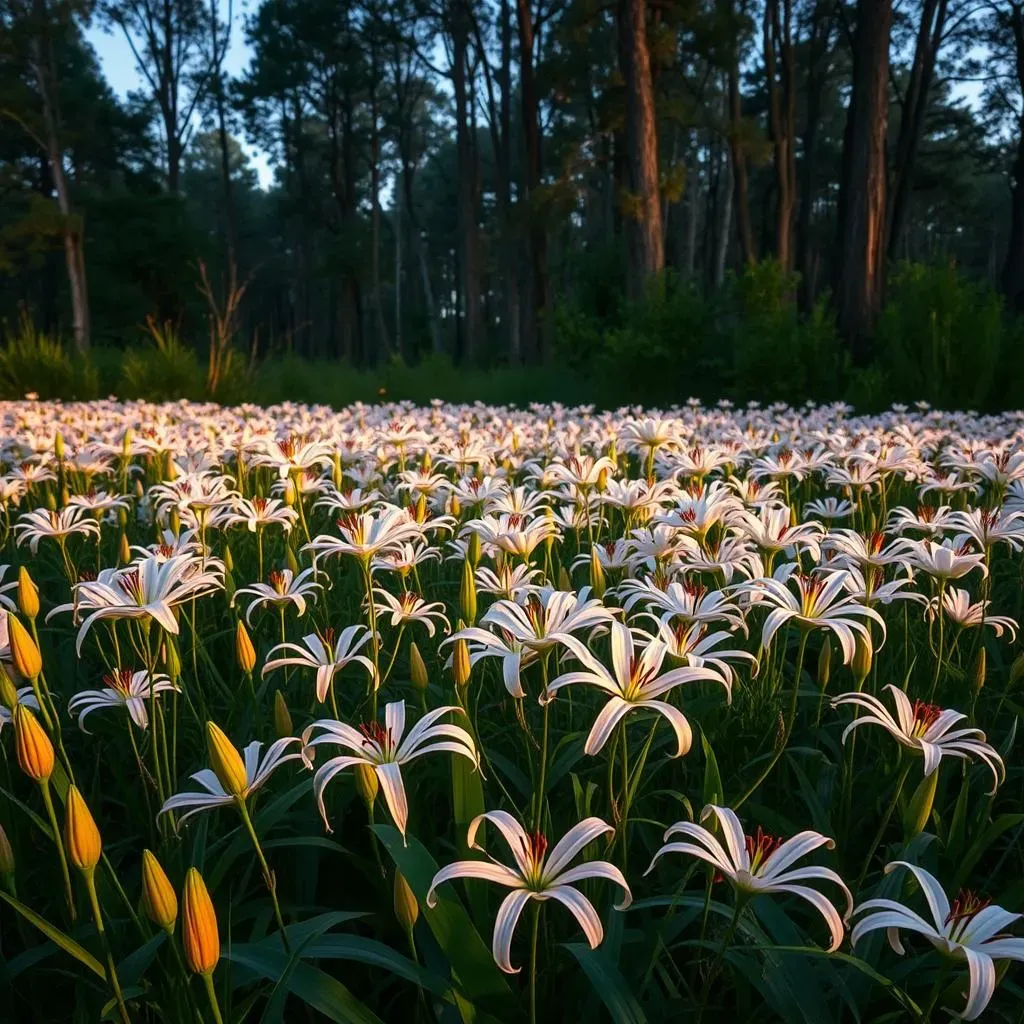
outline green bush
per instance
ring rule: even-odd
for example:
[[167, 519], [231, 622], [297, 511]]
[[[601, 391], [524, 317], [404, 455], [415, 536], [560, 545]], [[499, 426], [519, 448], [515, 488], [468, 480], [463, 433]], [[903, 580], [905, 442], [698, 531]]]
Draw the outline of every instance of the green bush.
[[120, 397], [127, 399], [166, 400], [189, 399], [197, 400], [205, 397], [205, 377], [195, 352], [182, 342], [173, 326], [169, 324], [159, 325], [150, 320], [148, 327], [154, 345], [129, 349], [125, 354], [121, 368], [121, 379], [118, 391]]
[[84, 399], [95, 398], [98, 393], [97, 374], [89, 360], [70, 353], [58, 338], [53, 338], [37, 330], [27, 315], [22, 314], [14, 331], [7, 332], [6, 341], [0, 352], [0, 398], [18, 399], [34, 393], [42, 400], [79, 398]]
[[876, 361], [899, 400], [924, 400], [943, 408], [984, 408], [992, 401], [997, 372], [1009, 340], [1000, 296], [986, 284], [966, 280], [952, 264], [933, 265], [904, 263], [891, 275], [886, 305], [880, 318], [874, 341]]

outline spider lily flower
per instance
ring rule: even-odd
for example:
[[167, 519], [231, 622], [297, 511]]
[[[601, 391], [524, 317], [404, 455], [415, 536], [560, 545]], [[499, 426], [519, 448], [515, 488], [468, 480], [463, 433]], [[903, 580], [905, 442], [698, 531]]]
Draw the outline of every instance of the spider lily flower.
[[930, 920], [896, 900], [881, 898], [868, 900], [856, 908], [855, 915], [865, 914], [854, 926], [851, 937], [854, 947], [865, 934], [884, 928], [891, 948], [899, 955], [906, 953], [899, 934], [901, 930], [922, 935], [939, 953], [953, 961], [965, 962], [968, 969], [968, 992], [966, 1006], [956, 1017], [968, 1021], [979, 1019], [988, 1006], [997, 985], [996, 961], [1024, 961], [1024, 939], [1007, 934], [1008, 927], [1020, 919], [1022, 915], [1009, 912], [968, 891], [961, 892], [951, 904], [938, 881], [925, 869], [904, 861], [895, 861], [885, 866], [886, 873], [901, 869], [909, 870], [916, 880], [928, 906]]
[[945, 532], [952, 529], [952, 512], [950, 506], [944, 505], [937, 508], [923, 504], [914, 509], [901, 506], [891, 510], [886, 527], [887, 532], [901, 536], [909, 532], [919, 532], [926, 538], [934, 539], [940, 537]]
[[[667, 842], [656, 853], [646, 874], [650, 873], [659, 859], [669, 852], [698, 858], [711, 865], [745, 898], [769, 894], [789, 894], [805, 900], [822, 916], [831, 934], [830, 953], [838, 948], [844, 937], [844, 921], [849, 920], [853, 907], [853, 898], [847, 886], [835, 871], [821, 866], [808, 866], [790, 869], [795, 862], [820, 847], [834, 849], [835, 841], [817, 832], [806, 829], [786, 841], [765, 834], [759, 827], [754, 835], [744, 834], [740, 821], [731, 809], [710, 804], [701, 811], [701, 822], [714, 816], [723, 836], [724, 844], [709, 830], [693, 822], [680, 821], [668, 828], [663, 836], [666, 841], [673, 835], [684, 835], [684, 841]], [[839, 886], [846, 899], [846, 912], [841, 915], [832, 901], [804, 882], [813, 881], [829, 881]]]
[[[849, 595], [857, 601], [870, 607], [877, 603], [887, 605], [896, 600], [907, 600], [918, 603], [927, 604], [927, 598], [918, 592], [905, 590], [915, 583], [909, 566], [904, 568], [905, 575], [900, 575], [886, 582], [882, 568], [871, 568], [863, 571], [855, 565], [837, 570], [846, 573], [844, 588]], [[836, 571], [827, 563], [820, 567], [822, 572]]]
[[224, 586], [220, 570], [207, 564], [205, 570], [195, 555], [183, 554], [164, 560], [154, 555], [142, 559], [125, 569], [102, 569], [95, 580], [78, 582], [73, 589], [73, 602], [55, 607], [46, 619], [65, 611], [73, 611], [76, 619], [84, 615], [76, 642], [76, 652], [80, 654], [83, 640], [94, 623], [102, 619], [147, 619], [155, 621], [169, 634], [177, 635], [179, 631], [174, 609], [185, 601], [208, 594]]
[[515, 512], [496, 516], [490, 515], [466, 523], [464, 529], [478, 534], [482, 544], [487, 550], [495, 549], [527, 560], [540, 544], [547, 540], [558, 536], [559, 530], [556, 520], [545, 515], [530, 519], [526, 514]]
[[672, 581], [661, 587], [657, 579], [649, 578], [642, 581], [626, 580], [619, 589], [619, 596], [624, 597], [623, 608], [628, 614], [637, 603], [643, 603], [662, 615], [650, 617], [665, 621], [674, 621], [682, 624], [724, 622], [734, 631], [747, 632], [743, 611], [737, 605], [731, 594], [718, 590], [710, 590], [701, 583]]
[[668, 656], [694, 668], [709, 667], [721, 675], [729, 691], [734, 680], [734, 669], [728, 662], [745, 661], [750, 663], [752, 676], [756, 676], [759, 668], [757, 658], [749, 652], [733, 648], [721, 650], [718, 646], [733, 639], [733, 634], [725, 629], [708, 633], [707, 625], [700, 623], [673, 625], [668, 621], [661, 621], [658, 625], [657, 638], [666, 645]]
[[237, 498], [233, 509], [225, 515], [223, 526], [245, 525], [249, 532], [254, 533], [259, 529], [273, 524], [280, 525], [285, 533], [289, 532], [298, 520], [298, 514], [295, 510], [284, 505], [280, 499], [256, 497], [252, 499]]
[[347, 627], [336, 635], [334, 628], [328, 628], [320, 635], [313, 633], [304, 636], [301, 645], [289, 642], [280, 643], [269, 651], [268, 660], [262, 669], [261, 677], [281, 667], [294, 665], [316, 669], [316, 695], [318, 702], [323, 703], [326, 699], [335, 675], [349, 664], [359, 664], [373, 676], [375, 672], [373, 662], [367, 657], [358, 653], [371, 638], [370, 630], [359, 624]]
[[831, 565], [844, 568], [856, 568], [866, 573], [872, 569], [883, 568], [893, 563], [906, 564], [906, 558], [901, 552], [900, 540], [895, 540], [886, 544], [887, 538], [885, 532], [877, 531], [866, 537], [856, 530], [836, 529], [826, 535], [822, 542], [822, 550], [827, 553]]
[[264, 441], [264, 450], [254, 453], [253, 465], [268, 466], [276, 469], [280, 480], [314, 469], [322, 468], [330, 465], [333, 455], [332, 445], [322, 440], [318, 441], [302, 435], [291, 435], [282, 438], [268, 439]]
[[867, 712], [854, 719], [845, 729], [842, 736], [843, 743], [854, 728], [864, 725], [882, 726], [902, 746], [924, 757], [924, 776], [929, 776], [937, 770], [944, 755], [956, 757], [966, 761], [981, 760], [993, 774], [992, 795], [1005, 777], [1005, 767], [999, 754], [985, 739], [985, 734], [975, 727], [953, 728], [966, 719], [963, 713], [918, 701], [912, 704], [904, 692], [891, 683], [884, 688], [892, 693], [896, 709], [895, 719], [878, 698], [870, 694], [853, 692], [836, 696], [832, 701], [833, 707], [851, 704]]
[[541, 585], [533, 582], [540, 574], [540, 570], [532, 568], [528, 564], [520, 562], [514, 564], [506, 560], [503, 565], [495, 569], [484, 566], [477, 567], [475, 574], [475, 583], [478, 593], [490, 594], [520, 604], [525, 601], [529, 593], [543, 589]]
[[106, 685], [100, 690], [85, 690], [74, 695], [68, 702], [69, 713], [78, 715], [78, 726], [85, 732], [84, 720], [91, 713], [104, 708], [117, 707], [126, 708], [132, 720], [138, 728], [145, 730], [148, 726], [148, 710], [151, 696], [167, 691], [181, 691], [166, 675], [158, 674], [153, 676], [151, 688], [149, 672], [145, 670], [135, 671], [123, 669], [105, 675], [102, 680]]
[[980, 548], [987, 551], [998, 542], [1003, 542], [1014, 552], [1019, 552], [1024, 545], [1024, 510], [990, 510], [978, 508], [968, 510], [952, 512], [949, 518], [949, 525], [962, 533], [954, 542], [961, 542], [969, 538]]
[[96, 520], [90, 516], [87, 510], [80, 506], [69, 505], [57, 511], [46, 509], [39, 509], [23, 514], [13, 528], [19, 545], [27, 541], [32, 555], [37, 554], [40, 541], [45, 538], [50, 538], [62, 543], [70, 536], [77, 534], [100, 538], [100, 527]]
[[[946, 587], [942, 595], [942, 613], [951, 621], [963, 628], [990, 626], [998, 637], [1002, 637], [1004, 631], [1009, 633], [1011, 643], [1016, 640], [1018, 625], [1016, 621], [1009, 617], [989, 614], [987, 610], [992, 602], [987, 599], [972, 603], [968, 590], [954, 587]], [[929, 619], [934, 619], [938, 613], [939, 605], [937, 596], [928, 603], [926, 613]]]
[[67, 507], [79, 507], [94, 516], [117, 509], [121, 509], [127, 512], [130, 508], [130, 502], [125, 496], [110, 494], [105, 491], [91, 490], [83, 494], [71, 495], [68, 500]]
[[301, 549], [312, 551], [315, 556], [350, 555], [367, 564], [373, 556], [384, 550], [422, 537], [422, 526], [412, 520], [404, 509], [391, 505], [384, 505], [378, 512], [346, 512], [336, 522], [341, 537], [319, 535]]
[[834, 497], [828, 497], [809, 501], [804, 507], [803, 512], [805, 516], [814, 516], [827, 521], [848, 519], [855, 512], [855, 507], [852, 502]]
[[595, 487], [601, 478], [602, 473], [612, 474], [616, 472], [616, 466], [608, 456], [597, 458], [587, 455], [571, 455], [563, 460], [550, 463], [545, 470], [545, 479], [557, 484], [567, 485], [577, 490], [584, 491]]
[[0, 609], [4, 609], [8, 611], [14, 612], [18, 610], [14, 599], [7, 595], [13, 592], [17, 592], [19, 588], [19, 580], [17, 579], [7, 583], [2, 582], [7, 573], [11, 567], [10, 565], [0, 565]]
[[953, 545], [950, 541], [937, 542], [930, 540], [912, 540], [903, 538], [900, 542], [907, 553], [907, 560], [913, 566], [939, 582], [962, 578], [976, 569], [980, 570], [983, 576], [988, 576], [984, 553], [972, 551], [968, 543]]
[[450, 632], [450, 624], [444, 612], [444, 602], [428, 602], [412, 591], [405, 591], [396, 597], [382, 588], [374, 588], [373, 593], [379, 597], [379, 603], [375, 600], [375, 611], [378, 616], [390, 616], [391, 627], [395, 628], [417, 622], [423, 624], [432, 638], [435, 633], [434, 619], [443, 624], [446, 632]]
[[496, 827], [508, 844], [515, 861], [514, 869], [494, 859], [458, 861], [441, 869], [434, 877], [426, 897], [427, 907], [437, 906], [436, 888], [456, 878], [471, 878], [494, 882], [512, 890], [499, 907], [492, 938], [492, 953], [498, 968], [507, 973], [519, 973], [510, 960], [511, 942], [521, 914], [530, 900], [559, 902], [573, 914], [592, 950], [602, 942], [604, 934], [600, 919], [592, 904], [575, 885], [587, 879], [596, 878], [608, 880], [622, 889], [623, 897], [615, 909], [624, 911], [632, 901], [631, 891], [621, 871], [609, 862], [597, 860], [570, 867], [572, 861], [590, 842], [615, 830], [600, 818], [589, 817], [572, 827], [549, 851], [547, 838], [539, 832], [529, 833], [506, 811], [490, 811], [477, 816], [469, 825], [467, 841], [469, 848], [485, 852], [475, 839], [482, 823], [487, 822]]
[[[318, 769], [314, 778], [314, 794], [326, 828], [331, 831], [324, 803], [324, 789], [339, 772], [364, 764], [375, 773], [394, 823], [405, 840], [408, 818], [408, 805], [401, 767], [411, 761], [428, 754], [448, 752], [465, 757], [479, 770], [479, 757], [472, 736], [460, 726], [438, 722], [447, 713], [465, 714], [460, 707], [445, 706], [431, 711], [421, 717], [406, 734], [405, 701], [386, 704], [384, 727], [376, 722], [364, 723], [358, 728], [330, 719], [319, 720], [306, 728], [302, 734], [303, 758], [310, 767], [312, 762], [311, 749], [322, 744], [335, 744], [352, 752], [331, 759]], [[321, 734], [311, 738], [317, 729]]]
[[307, 600], [314, 600], [321, 589], [321, 584], [310, 578], [313, 574], [313, 568], [304, 569], [296, 575], [288, 568], [274, 571], [269, 574], [267, 583], [258, 582], [238, 589], [232, 599], [232, 603], [243, 594], [254, 598], [248, 605], [245, 616], [246, 621], [250, 626], [252, 613], [264, 604], [270, 604], [282, 609], [290, 603], [295, 605], [298, 617], [305, 615]]
[[232, 804], [237, 800], [246, 801], [263, 786], [280, 766], [290, 760], [299, 759], [301, 755], [297, 752], [287, 752], [291, 745], [299, 742], [298, 737], [285, 737], [272, 743], [261, 759], [260, 754], [263, 744], [255, 740], [245, 747], [243, 757], [245, 778], [237, 793], [229, 792], [219, 779], [215, 771], [206, 768], [192, 775], [191, 779], [199, 784], [206, 792], [185, 792], [174, 795], [167, 799], [158, 814], [191, 807], [178, 821], [178, 827], [193, 815], [215, 808]]
[[602, 749], [616, 726], [630, 713], [639, 710], [653, 711], [663, 716], [672, 728], [677, 742], [676, 756], [683, 756], [692, 744], [692, 731], [686, 717], [674, 706], [658, 698], [680, 685], [701, 680], [710, 680], [722, 684], [731, 700], [730, 682], [724, 675], [712, 668], [684, 666], [661, 673], [661, 666], [668, 649], [665, 643], [646, 634], [636, 638], [629, 627], [614, 621], [611, 625], [611, 656], [613, 668], [609, 670], [582, 644], [572, 636], [565, 645], [584, 666], [584, 671], [569, 671], [551, 681], [542, 697], [542, 702], [551, 700], [560, 688], [578, 684], [595, 686], [610, 696], [597, 717], [584, 745], [585, 754], [595, 755]]
[[830, 630], [840, 643], [844, 664], [849, 664], [854, 654], [857, 634], [870, 642], [869, 628], [861, 619], [870, 619], [882, 629], [884, 643], [885, 623], [876, 611], [854, 600], [845, 589], [847, 576], [845, 571], [839, 570], [826, 574], [805, 575], [797, 571], [797, 565], [789, 563], [779, 567], [773, 577], [759, 579], [735, 586], [735, 591], [749, 595], [771, 609], [762, 628], [761, 645], [767, 649], [778, 630], [787, 622], [793, 621], [803, 630], [820, 628]]
[[793, 513], [787, 505], [777, 507], [761, 506], [756, 514], [746, 510], [737, 511], [733, 520], [734, 529], [746, 536], [761, 550], [770, 556], [782, 550], [794, 554], [806, 549], [815, 560], [819, 557], [821, 540], [825, 528], [814, 520], [793, 525]]
[[[16, 701], [15, 706], [24, 704], [36, 711], [40, 710], [38, 701], [31, 686], [24, 686], [16, 690]], [[8, 707], [4, 704], [0, 702], [0, 732], [2, 732], [4, 726], [12, 721], [13, 713], [13, 709]]]

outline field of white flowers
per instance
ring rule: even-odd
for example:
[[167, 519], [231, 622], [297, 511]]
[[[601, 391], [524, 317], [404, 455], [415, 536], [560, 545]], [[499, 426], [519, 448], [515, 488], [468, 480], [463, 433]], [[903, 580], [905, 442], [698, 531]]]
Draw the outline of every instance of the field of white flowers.
[[1021, 1021], [1024, 995], [1013, 961], [1024, 959], [1024, 802], [1016, 735], [1024, 670], [1016, 639], [1024, 596], [1024, 413], [988, 417], [904, 408], [865, 418], [842, 406], [641, 410], [380, 405], [344, 408], [0, 402], [0, 1019], [22, 1021], [300, 1022], [729, 1021]]

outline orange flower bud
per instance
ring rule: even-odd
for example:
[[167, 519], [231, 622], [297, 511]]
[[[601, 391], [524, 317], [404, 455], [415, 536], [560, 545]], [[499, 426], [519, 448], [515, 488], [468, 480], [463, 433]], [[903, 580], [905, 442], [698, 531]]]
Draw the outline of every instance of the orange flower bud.
[[8, 627], [11, 658], [14, 667], [18, 674], [24, 678], [30, 680], [37, 678], [42, 669], [42, 659], [37, 645], [18, 617], [12, 614], [8, 614]]
[[239, 619], [236, 629], [236, 655], [239, 666], [243, 672], [252, 673], [256, 663], [256, 651], [243, 621]]
[[0, 702], [12, 712], [18, 701], [18, 696], [16, 687], [8, 674], [0, 663]]
[[178, 903], [176, 894], [162, 866], [154, 854], [146, 848], [142, 855], [142, 889], [143, 905], [146, 915], [158, 926], [169, 932], [173, 929], [178, 913]]
[[248, 782], [243, 759], [224, 732], [215, 723], [207, 721], [206, 727], [208, 754], [211, 767], [225, 791], [234, 797], [244, 795]]
[[182, 940], [188, 966], [194, 973], [203, 975], [212, 973], [220, 957], [220, 944], [215, 911], [204, 881], [197, 869], [191, 867], [187, 873], [183, 893], [182, 908], [183, 929]]
[[20, 612], [32, 621], [38, 616], [40, 609], [39, 592], [26, 567], [20, 566], [18, 576], [17, 601]]
[[51, 741], [29, 708], [23, 704], [17, 704], [13, 712], [16, 752], [19, 765], [24, 773], [37, 782], [46, 782], [54, 770], [55, 753]]
[[100, 858], [102, 851], [102, 841], [93, 817], [84, 799], [76, 786], [72, 785], [68, 788], [65, 811], [65, 827], [64, 832], [65, 844], [70, 861], [80, 872], [87, 873], [93, 871]]

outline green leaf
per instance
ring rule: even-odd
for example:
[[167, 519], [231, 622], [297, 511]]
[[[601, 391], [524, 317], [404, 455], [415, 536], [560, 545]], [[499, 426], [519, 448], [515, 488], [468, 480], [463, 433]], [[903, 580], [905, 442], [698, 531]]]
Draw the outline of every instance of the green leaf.
[[0, 891], [0, 897], [28, 921], [41, 931], [54, 943], [96, 974], [105, 981], [106, 977], [103, 967], [95, 957], [69, 936], [7, 893]]
[[496, 1012], [506, 1007], [512, 996], [510, 986], [495, 964], [488, 946], [482, 939], [465, 909], [448, 884], [438, 893], [436, 907], [426, 907], [426, 895], [439, 867], [428, 852], [414, 837], [408, 837], [408, 845], [403, 844], [401, 836], [393, 826], [377, 825], [372, 828], [419, 900], [423, 917], [449, 961], [453, 975], [469, 1002], [485, 1001], [494, 1002]]
[[970, 876], [971, 872], [979, 860], [1000, 835], [1012, 828], [1024, 822], [1024, 813], [1002, 814], [987, 826], [975, 842], [968, 848], [961, 861], [951, 889], [955, 891], [963, 887]]
[[646, 1024], [647, 1019], [617, 966], [598, 950], [592, 950], [584, 943], [567, 943], [563, 946], [571, 952], [578, 962], [607, 1010], [614, 1024]]
[[155, 958], [161, 946], [168, 936], [161, 930], [143, 945], [123, 959], [116, 969], [122, 986], [129, 987], [138, 983], [145, 971]]
[[361, 1002], [339, 981], [312, 965], [300, 962], [291, 963], [292, 959], [281, 950], [271, 950], [258, 943], [231, 947], [222, 953], [222, 958], [243, 966], [259, 976], [273, 982], [280, 980], [287, 985], [288, 991], [312, 1008], [338, 1024], [383, 1024], [379, 1017]]
[[719, 767], [713, 750], [703, 730], [701, 730], [701, 742], [705, 760], [705, 770], [703, 784], [702, 795], [704, 806], [711, 803], [722, 805], [724, 791]]

